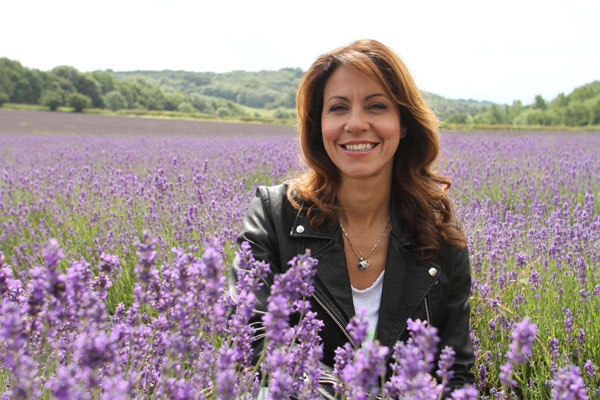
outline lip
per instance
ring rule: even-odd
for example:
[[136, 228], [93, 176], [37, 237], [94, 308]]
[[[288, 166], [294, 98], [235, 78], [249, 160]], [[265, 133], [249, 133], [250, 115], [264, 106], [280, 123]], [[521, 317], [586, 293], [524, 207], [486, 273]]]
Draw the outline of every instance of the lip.
[[[354, 140], [350, 141], [340, 144], [341, 150], [347, 155], [351, 157], [356, 158], [364, 157], [374, 152], [377, 147], [378, 147], [379, 143], [377, 142], [360, 140], [361, 141]], [[358, 150], [360, 151], [346, 149], [344, 146], [349, 145], [358, 145], [361, 144], [371, 144], [375, 145], [369, 150]]]

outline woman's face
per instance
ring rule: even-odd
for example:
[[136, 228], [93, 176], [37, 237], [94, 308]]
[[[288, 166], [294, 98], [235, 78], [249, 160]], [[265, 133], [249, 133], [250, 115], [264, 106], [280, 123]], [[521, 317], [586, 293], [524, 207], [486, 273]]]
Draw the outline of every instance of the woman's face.
[[341, 65], [329, 77], [324, 88], [324, 99], [321, 124], [324, 147], [328, 155], [340, 172], [342, 180], [346, 178], [370, 178], [391, 179], [393, 164], [393, 157], [398, 147], [402, 129], [398, 107], [378, 83], [363, 73]]

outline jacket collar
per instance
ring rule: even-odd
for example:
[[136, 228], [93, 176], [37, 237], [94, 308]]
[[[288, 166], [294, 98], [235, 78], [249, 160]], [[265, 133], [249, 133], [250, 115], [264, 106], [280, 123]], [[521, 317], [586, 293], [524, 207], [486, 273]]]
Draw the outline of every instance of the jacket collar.
[[[339, 223], [337, 221], [327, 221], [319, 227], [311, 228], [302, 207], [297, 213], [293, 224], [288, 235], [293, 238], [311, 238], [332, 240], [339, 230]], [[392, 229], [391, 236], [395, 238], [405, 252], [411, 252], [414, 245], [415, 241], [401, 225], [396, 207], [392, 207], [391, 213]], [[392, 205], [394, 199], [392, 196]]]

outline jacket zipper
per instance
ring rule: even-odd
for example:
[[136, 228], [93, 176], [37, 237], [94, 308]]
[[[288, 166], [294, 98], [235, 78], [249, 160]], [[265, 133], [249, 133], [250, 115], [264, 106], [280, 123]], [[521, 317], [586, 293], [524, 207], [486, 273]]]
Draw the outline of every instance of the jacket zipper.
[[425, 296], [424, 301], [424, 305], [426, 314], [426, 318], [429, 326], [431, 326], [431, 322], [430, 313], [429, 307], [428, 296]]
[[315, 300], [325, 311], [333, 320], [341, 330], [347, 338], [350, 343], [356, 348], [356, 346], [353, 342], [348, 332], [345, 328], [333, 314], [323, 303], [318, 297], [316, 297], [314, 293], [311, 295]]

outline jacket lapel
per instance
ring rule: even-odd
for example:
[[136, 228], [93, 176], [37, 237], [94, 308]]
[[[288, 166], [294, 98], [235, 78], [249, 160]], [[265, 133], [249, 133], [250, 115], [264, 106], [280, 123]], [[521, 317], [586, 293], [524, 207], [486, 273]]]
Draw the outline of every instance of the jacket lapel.
[[404, 332], [407, 326], [407, 320], [414, 312], [417, 307], [421, 304], [434, 283], [438, 270], [432, 275], [432, 265], [420, 262], [412, 255], [413, 240], [407, 237], [399, 225], [398, 218], [392, 210], [392, 231], [388, 248], [387, 262], [383, 285], [376, 336], [380, 343], [391, 348]]
[[354, 309], [350, 281], [347, 270], [342, 236], [338, 225], [332, 222], [326, 223], [316, 229], [311, 228], [306, 218], [302, 213], [298, 212], [290, 232], [290, 237], [299, 238], [304, 238], [304, 245], [311, 250], [311, 256], [319, 260], [316, 270], [315, 280], [315, 293], [331, 312], [345, 325], [354, 314]]

